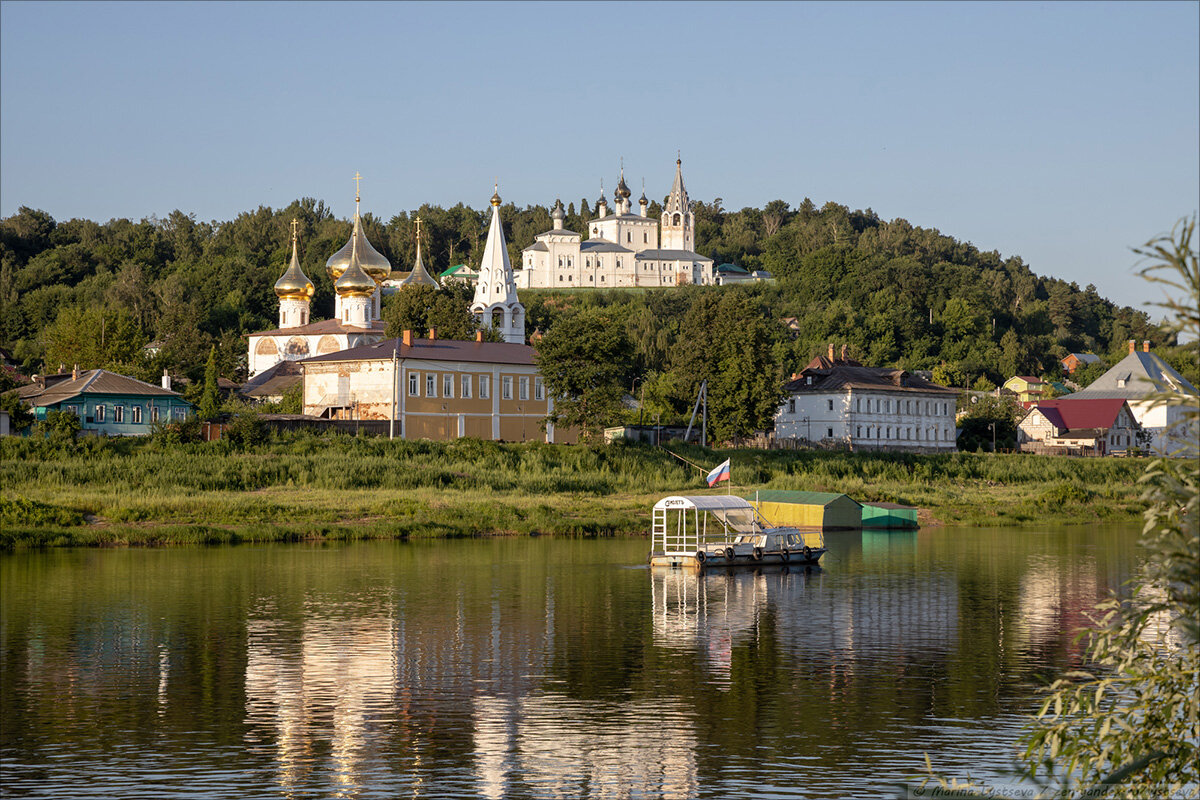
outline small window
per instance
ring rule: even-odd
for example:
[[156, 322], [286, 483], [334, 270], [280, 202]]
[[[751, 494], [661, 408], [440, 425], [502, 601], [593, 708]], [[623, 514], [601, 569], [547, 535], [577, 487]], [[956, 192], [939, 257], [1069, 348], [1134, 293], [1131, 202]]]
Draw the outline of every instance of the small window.
[[409, 381], [408, 394], [411, 396], [417, 396], [419, 393], [419, 372], [409, 372]]
[[507, 400], [511, 400], [513, 396], [513, 385], [512, 376], [502, 376], [502, 399]]
[[482, 399], [490, 399], [490, 376], [486, 375], [479, 375], [479, 397]]
[[827, 428], [827, 438], [833, 438], [834, 435], [832, 427], [828, 427], [830, 428]]
[[137, 424], [142, 424], [142, 406], [134, 406], [131, 413], [132, 419], [132, 423]]
[[124, 407], [120, 405], [114, 405], [114, 423], [124, 423]]
[[538, 401], [543, 401], [545, 396], [544, 391], [544, 385], [542, 377], [534, 377], [534, 399]]
[[68, 413], [78, 415], [78, 407], [75, 405], [68, 405], [64, 408]]
[[605, 280], [605, 276], [601, 274], [600, 278], [600, 282], [606, 282]]
[[788, 414], [795, 414], [796, 406], [795, 397], [790, 397], [788, 403]]
[[519, 399], [524, 401], [529, 399], [529, 380], [528, 376], [520, 376], [518, 380], [518, 395]]
[[893, 438], [891, 432], [892, 430], [890, 426], [886, 428], [886, 436], [885, 438], [889, 439]]
[[562, 256], [558, 257], [558, 265], [560, 268], [564, 266], [563, 260]]
[[633, 242], [632, 241], [632, 236], [631, 232], [627, 232], [627, 243]]
[[436, 375], [432, 373], [426, 373], [425, 394], [426, 397], [436, 397]]
[[96, 406], [94, 412], [94, 418], [97, 423], [102, 423], [106, 421], [106, 406], [101, 404]]
[[186, 419], [187, 415], [187, 409], [182, 407], [175, 407], [172, 411], [173, 418], [177, 420], [182, 420]]
[[460, 398], [468, 398], [468, 399], [472, 397], [472, 377], [469, 375], [461, 375], [461, 387]]
[[159, 417], [160, 411], [159, 407], [155, 406], [151, 406], [151, 422], [155, 423], [159, 422]]
[[454, 378], [453, 374], [444, 374], [443, 379], [442, 396], [448, 398], [453, 398]]
[[861, 426], [856, 426], [856, 438], [861, 438], [862, 436], [862, 430]]
[[643, 235], [643, 241], [644, 243], [648, 243], [648, 234], [644, 232]]
[[832, 399], [827, 400], [828, 409], [829, 411], [833, 411], [834, 403]]

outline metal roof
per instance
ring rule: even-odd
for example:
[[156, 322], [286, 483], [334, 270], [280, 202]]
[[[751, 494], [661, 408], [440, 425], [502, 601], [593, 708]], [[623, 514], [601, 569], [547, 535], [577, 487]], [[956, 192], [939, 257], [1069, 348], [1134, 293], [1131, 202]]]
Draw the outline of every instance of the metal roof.
[[618, 244], [602, 238], [586, 240], [580, 244], [581, 251], [606, 252], [631, 253], [632, 251]]
[[1125, 398], [1092, 398], [1076, 399], [1068, 397], [1039, 401], [1034, 408], [1043, 414], [1049, 422], [1059, 429], [1072, 431], [1091, 429], [1107, 430], [1115, 424], [1120, 411], [1126, 404]]
[[387, 324], [381, 320], [377, 320], [370, 323], [365, 327], [343, 324], [340, 320], [330, 319], [304, 325], [286, 328], [280, 328], [248, 334], [247, 337], [290, 334], [297, 335], [309, 335], [333, 333], [374, 333], [383, 334]]
[[743, 498], [731, 495], [708, 495], [706, 496], [669, 496], [661, 499], [655, 504], [654, 509], [708, 510], [748, 510], [752, 507], [749, 502]]
[[647, 249], [638, 253], [636, 257], [640, 260], [652, 259], [661, 260], [690, 261], [707, 261], [711, 263], [712, 259], [692, 251], [673, 249]]
[[173, 397], [183, 399], [179, 393], [129, 377], [99, 369], [83, 372], [78, 379], [57, 383], [40, 394], [23, 398], [35, 406], [50, 406], [83, 395], [124, 395]]
[[758, 492], [755, 499], [759, 502], [770, 502], [803, 505], [814, 505], [825, 506], [842, 498], [848, 500], [856, 505], [861, 505], [846, 494], [808, 491], [768, 490]]
[[534, 348], [521, 344], [498, 342], [459, 341], [444, 339], [414, 339], [412, 345], [404, 345], [400, 339], [393, 338], [336, 352], [305, 359], [298, 363], [305, 365], [317, 363], [391, 359], [395, 350], [398, 359], [415, 359], [441, 361], [459, 361], [477, 363], [533, 365]]
[[1136, 351], [1129, 354], [1086, 388], [1069, 396], [1072, 401], [1091, 399], [1140, 399], [1159, 392], [1171, 392], [1195, 396], [1199, 393], [1196, 388], [1156, 354], [1143, 351]]
[[[891, 391], [933, 393], [952, 395], [956, 394], [955, 390], [935, 384], [905, 370], [836, 364], [827, 368], [806, 368], [797, 379], [785, 384], [785, 392], [794, 393], [840, 391], [846, 389], [881, 390]], [[812, 376], [812, 384], [806, 381]]]

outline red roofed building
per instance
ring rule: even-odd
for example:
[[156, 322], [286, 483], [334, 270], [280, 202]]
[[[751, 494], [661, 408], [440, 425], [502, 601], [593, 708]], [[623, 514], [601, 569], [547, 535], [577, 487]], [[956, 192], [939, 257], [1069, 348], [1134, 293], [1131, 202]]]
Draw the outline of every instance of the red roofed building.
[[1125, 451], [1138, 445], [1137, 436], [1142, 429], [1125, 399], [1060, 399], [1041, 401], [1028, 413], [1018, 426], [1018, 438], [1022, 451], [1043, 452], [1058, 450], [1098, 456]]

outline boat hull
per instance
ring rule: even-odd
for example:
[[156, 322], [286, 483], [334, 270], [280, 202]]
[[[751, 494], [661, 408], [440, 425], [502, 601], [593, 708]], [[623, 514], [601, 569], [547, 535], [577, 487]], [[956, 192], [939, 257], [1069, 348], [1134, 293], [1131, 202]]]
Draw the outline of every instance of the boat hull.
[[731, 559], [720, 553], [706, 553], [702, 559], [695, 554], [667, 553], [659, 552], [651, 553], [649, 561], [650, 566], [690, 568], [743, 567], [757, 567], [766, 565], [817, 566], [822, 555], [827, 552], [826, 548], [809, 549], [807, 556], [804, 551], [786, 552], [764, 552], [760, 557], [736, 555]]

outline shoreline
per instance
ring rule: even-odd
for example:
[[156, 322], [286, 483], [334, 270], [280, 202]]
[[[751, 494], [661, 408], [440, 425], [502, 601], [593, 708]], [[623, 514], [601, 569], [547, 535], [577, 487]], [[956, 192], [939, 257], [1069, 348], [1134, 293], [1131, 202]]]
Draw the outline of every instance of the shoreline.
[[[545, 535], [558, 536], [647, 536], [652, 503], [668, 494], [725, 494], [725, 487], [709, 489], [699, 474], [660, 448], [630, 443], [599, 447], [470, 441], [438, 442], [293, 435], [241, 449], [225, 444], [166, 444], [150, 440], [6, 441], [0, 444], [0, 550], [69, 546], [123, 546]], [[921, 527], [975, 525], [991, 527], [1137, 522], [1145, 508], [1137, 482], [1147, 462], [1133, 459], [1080, 459], [1014, 454], [989, 455], [965, 453], [935, 455], [708, 449], [677, 445], [671, 448], [699, 465], [731, 458], [737, 495], [771, 488], [845, 493], [861, 502], [893, 502], [920, 507]]]

